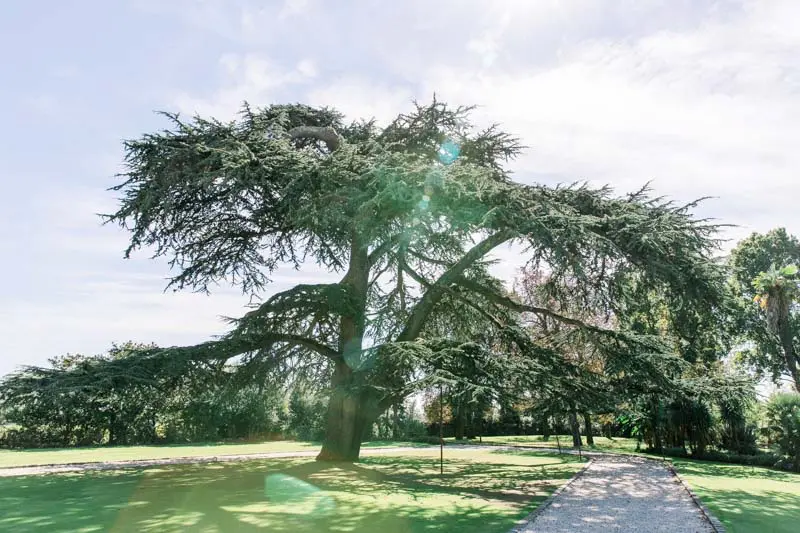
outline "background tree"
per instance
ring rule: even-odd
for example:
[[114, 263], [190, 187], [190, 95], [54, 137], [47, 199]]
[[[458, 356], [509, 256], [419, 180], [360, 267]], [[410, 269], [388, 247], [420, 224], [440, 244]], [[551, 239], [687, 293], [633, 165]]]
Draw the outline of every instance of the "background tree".
[[762, 235], [755, 233], [738, 244], [731, 254], [732, 285], [740, 299], [741, 322], [740, 327], [741, 336], [748, 346], [740, 352], [741, 357], [759, 373], [766, 373], [778, 384], [782, 375], [788, 374], [796, 391], [800, 391], [800, 348], [798, 341], [800, 330], [800, 316], [797, 311], [798, 282], [797, 267], [800, 263], [800, 241], [781, 227]]
[[800, 472], [800, 394], [794, 393], [778, 393], [771, 397], [766, 407], [766, 412], [769, 423], [769, 428], [781, 453], [789, 458], [793, 470]]

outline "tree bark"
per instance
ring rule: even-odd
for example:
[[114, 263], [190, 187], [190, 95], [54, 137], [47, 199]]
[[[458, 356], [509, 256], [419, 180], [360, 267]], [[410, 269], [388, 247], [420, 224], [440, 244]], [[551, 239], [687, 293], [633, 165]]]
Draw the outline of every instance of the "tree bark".
[[778, 325], [779, 335], [780, 340], [784, 354], [784, 357], [787, 369], [794, 383], [796, 392], [800, 393], [800, 373], [798, 370], [798, 359], [794, 349], [794, 340], [792, 334], [791, 325], [789, 321], [787, 311], [786, 318], [782, 319]]
[[663, 451], [663, 443], [661, 433], [659, 411], [660, 406], [658, 400], [654, 398], [651, 401], [651, 416], [653, 435], [653, 444], [654, 450], [660, 453]]
[[354, 361], [360, 361], [365, 325], [365, 315], [369, 268], [369, 260], [367, 250], [354, 235], [352, 242], [349, 268], [341, 283], [349, 288], [358, 304], [352, 315], [342, 316], [340, 323], [339, 342], [339, 352], [343, 355], [335, 360], [331, 386], [331, 395], [328, 408], [323, 446], [316, 460], [321, 461], [338, 461], [353, 462], [358, 460], [365, 429], [373, 423], [377, 415], [377, 406], [359, 386], [359, 372], [351, 367]]
[[401, 438], [399, 421], [400, 419], [400, 407], [398, 403], [393, 406], [392, 419], [392, 437], [394, 440], [398, 440]]
[[542, 419], [542, 430], [543, 434], [542, 441], [549, 441], [551, 433], [551, 429], [548, 415]]
[[594, 445], [593, 435], [592, 430], [592, 423], [591, 414], [586, 411], [583, 415], [585, 428], [585, 432], [587, 445]]
[[454, 403], [453, 423], [454, 433], [455, 440], [461, 440], [465, 437], [466, 415], [465, 407], [459, 398]]
[[579, 423], [578, 422], [577, 415], [575, 411], [569, 412], [569, 419], [572, 435], [573, 443], [573, 447], [582, 447], [582, 442]]
[[358, 460], [360, 448], [365, 430], [374, 420], [366, 400], [362, 395], [353, 394], [348, 390], [348, 385], [352, 383], [353, 371], [344, 360], [336, 363], [332, 380], [333, 391], [329, 403], [326, 422], [325, 435], [321, 452], [317, 457], [317, 461], [354, 462]]

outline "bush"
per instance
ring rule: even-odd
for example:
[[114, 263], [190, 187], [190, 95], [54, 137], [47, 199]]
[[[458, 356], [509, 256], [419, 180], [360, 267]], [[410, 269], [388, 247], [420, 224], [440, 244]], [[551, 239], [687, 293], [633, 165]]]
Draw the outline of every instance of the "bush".
[[421, 443], [435, 445], [440, 445], [440, 440], [438, 436], [416, 436], [409, 439], [412, 442]]
[[774, 395], [767, 404], [766, 411], [771, 437], [777, 446], [780, 453], [788, 458], [796, 471], [800, 471], [800, 393], [779, 393]]
[[[743, 465], [782, 469], [789, 470], [791, 465], [787, 466], [788, 462], [778, 455], [771, 453], [744, 454], [732, 453], [719, 450], [707, 450], [701, 455], [694, 454], [690, 456], [684, 448], [676, 447], [674, 448], [665, 448], [663, 454], [669, 457], [686, 458], [690, 457], [693, 459]], [[655, 455], [662, 455], [652, 450], [647, 450], [647, 453]]]

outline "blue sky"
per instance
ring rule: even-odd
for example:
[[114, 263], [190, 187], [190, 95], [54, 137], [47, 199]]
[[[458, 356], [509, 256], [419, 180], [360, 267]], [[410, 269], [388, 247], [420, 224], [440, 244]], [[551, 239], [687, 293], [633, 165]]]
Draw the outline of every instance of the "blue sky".
[[[121, 141], [166, 125], [153, 111], [163, 109], [229, 118], [245, 99], [256, 105], [292, 101], [335, 106], [352, 116], [376, 116], [383, 121], [406, 108], [412, 98], [426, 99], [434, 92], [451, 103], [480, 104], [477, 122], [499, 121], [531, 148], [513, 167], [520, 181], [583, 181], [609, 183], [626, 192], [652, 179], [656, 191], [683, 200], [715, 195], [698, 213], [740, 226], [725, 232], [732, 239], [780, 225], [800, 234], [800, 216], [796, 207], [800, 122], [800, 36], [793, 25], [800, 15], [798, 2], [699, 1], [409, 0], [404, 2], [295, 0], [174, 0], [62, 1], [4, 2], [0, 10], [0, 52], [5, 71], [0, 89], [4, 126], [0, 132], [0, 310], [0, 374], [67, 352], [97, 353], [124, 339], [172, 344], [197, 343], [225, 330], [219, 315], [238, 315], [246, 301], [235, 290], [221, 288], [210, 296], [162, 292], [168, 266], [141, 253], [127, 261], [121, 259], [127, 236], [117, 228], [100, 226], [96, 213], [114, 210], [114, 195], [104, 190], [114, 184], [122, 156]], [[281, 273], [274, 289], [322, 274], [311, 270]], [[512, 276], [514, 263], [507, 262], [503, 273]]]

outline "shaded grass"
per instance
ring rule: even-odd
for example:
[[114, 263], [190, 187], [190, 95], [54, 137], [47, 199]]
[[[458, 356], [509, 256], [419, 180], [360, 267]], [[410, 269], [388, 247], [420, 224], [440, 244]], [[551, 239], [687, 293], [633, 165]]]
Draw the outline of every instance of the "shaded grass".
[[440, 532], [505, 532], [573, 474], [582, 464], [575, 457], [525, 453], [521, 454], [468, 450], [447, 450], [444, 476], [438, 474], [438, 450], [420, 450], [410, 454], [366, 457], [358, 464], [324, 464], [305, 459], [267, 460], [205, 465], [184, 465], [136, 470], [0, 478], [0, 530], [20, 532], [109, 531], [163, 532], [180, 531], [224, 532], [239, 531], [351, 531], [356, 532], [379, 531], [383, 533], [427, 531]]
[[[0, 468], [54, 464], [160, 459], [183, 457], [191, 457], [299, 451], [314, 452], [320, 450], [320, 443], [295, 441], [271, 441], [256, 443], [205, 443], [185, 445], [123, 446], [46, 449], [0, 450]], [[423, 447], [428, 445], [416, 443], [381, 441], [362, 443], [363, 448], [392, 446]]]
[[731, 533], [752, 532], [777, 533], [794, 533], [800, 530], [800, 475], [763, 468], [739, 465], [680, 459], [670, 459], [676, 469], [714, 515], [718, 517]]
[[[507, 445], [544, 448], [558, 448], [557, 436], [551, 435], [549, 440], [544, 440], [543, 435], [519, 435], [517, 436], [492, 436], [466, 441], [456, 441], [452, 438], [444, 439], [450, 443], [463, 442], [473, 444]], [[635, 453], [636, 447], [636, 439], [617, 437], [613, 439], [599, 437], [594, 437], [595, 445], [582, 447], [587, 450], [606, 451], [621, 453]], [[572, 449], [572, 435], [558, 435], [562, 449]]]

